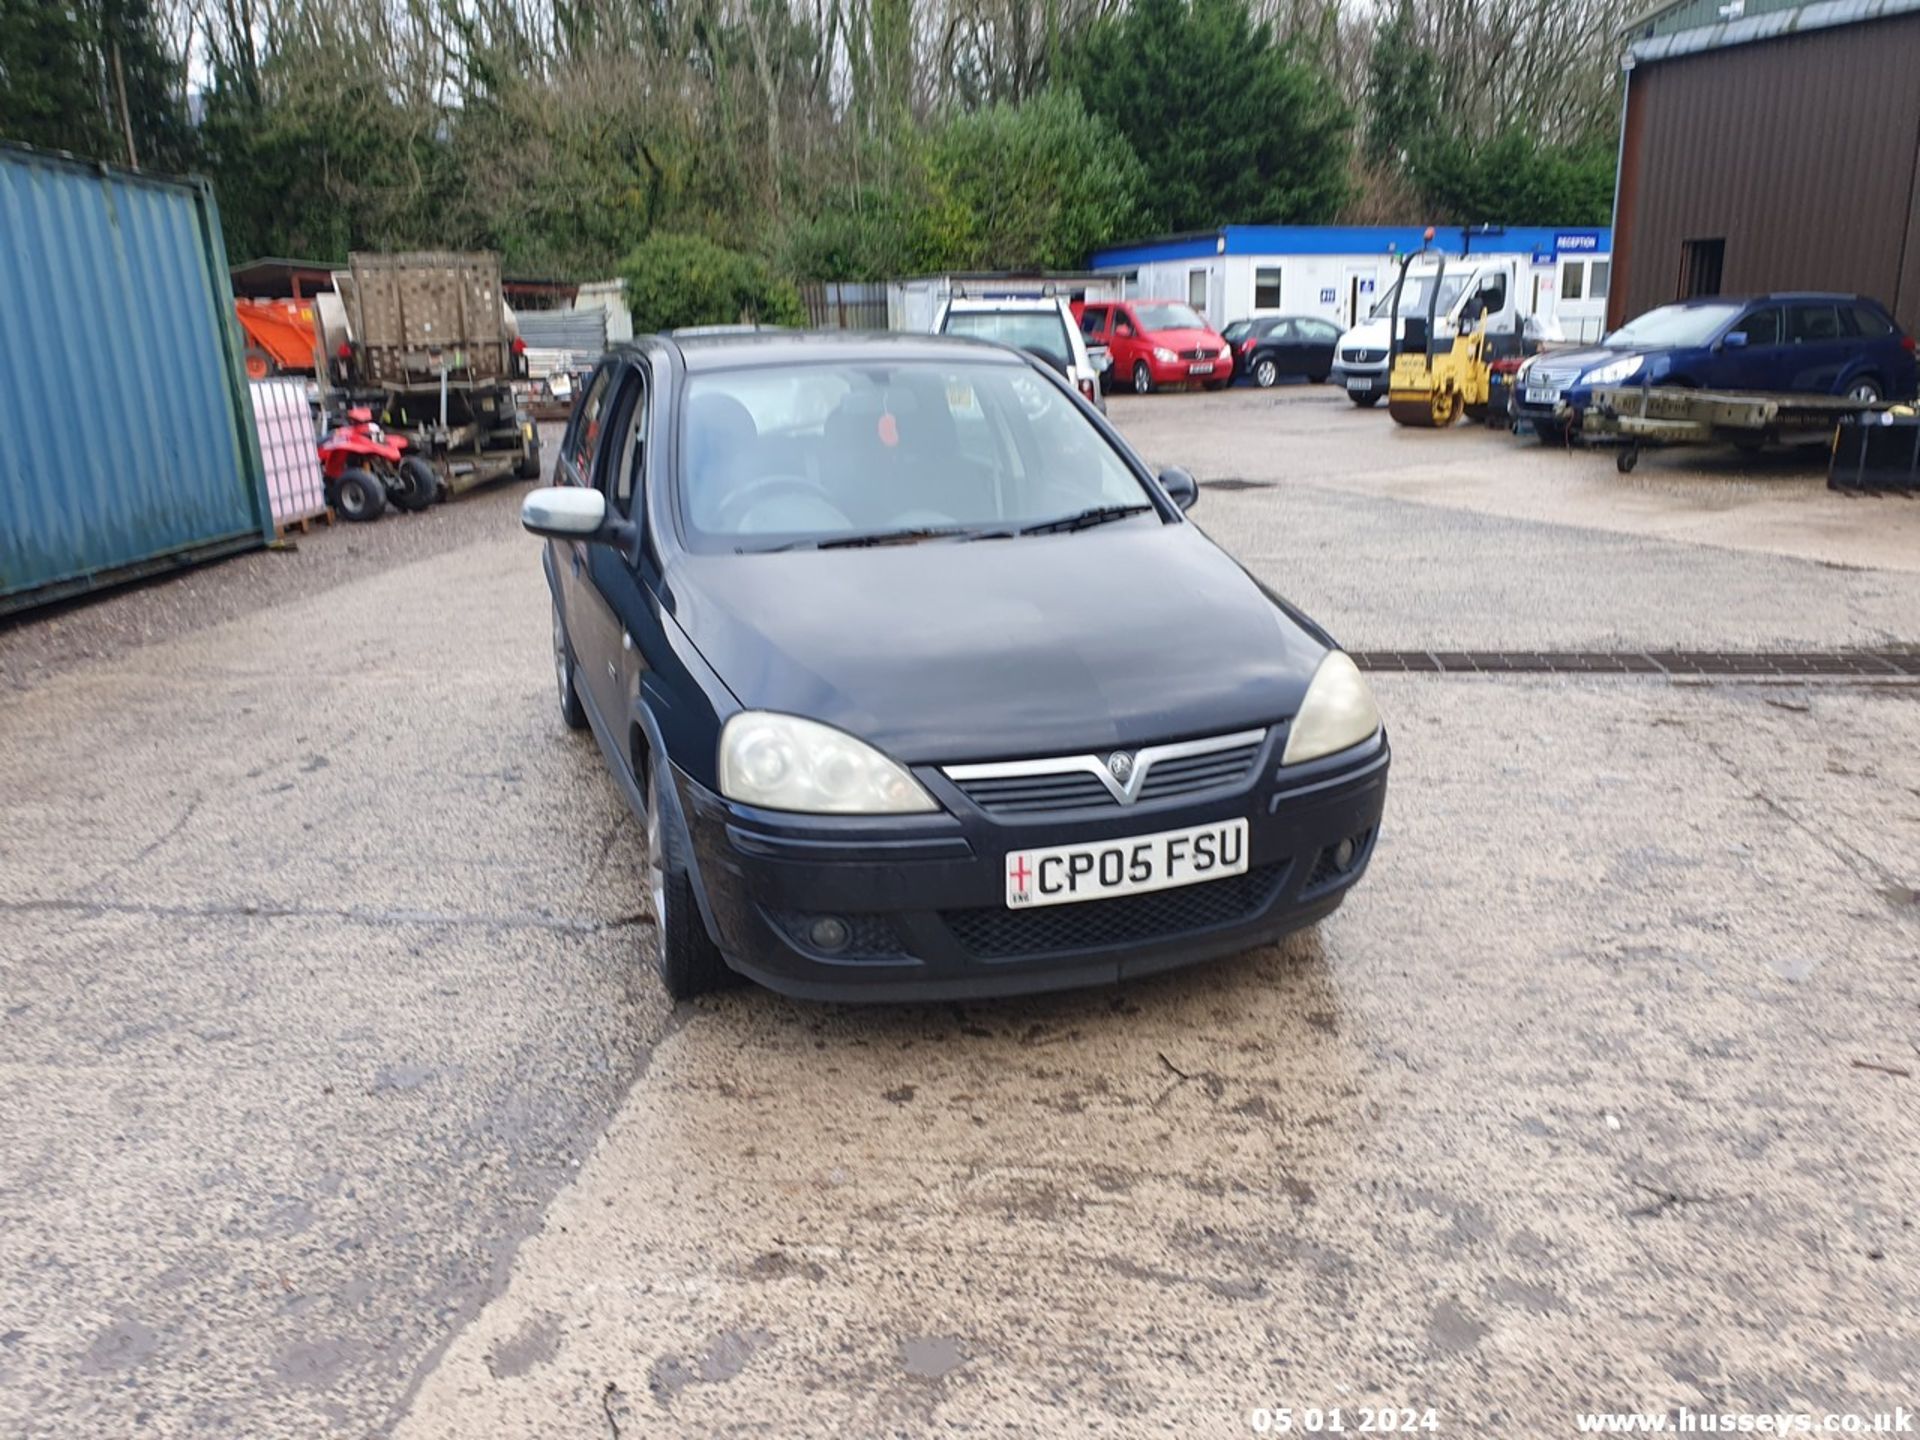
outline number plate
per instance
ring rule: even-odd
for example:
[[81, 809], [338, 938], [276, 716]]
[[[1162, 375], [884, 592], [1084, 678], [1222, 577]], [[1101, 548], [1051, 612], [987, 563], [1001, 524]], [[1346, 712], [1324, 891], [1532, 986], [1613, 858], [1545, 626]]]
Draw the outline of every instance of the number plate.
[[1360, 377], [1349, 377], [1346, 382], [1346, 388], [1349, 392], [1362, 393], [1372, 390], [1372, 382], [1368, 378]]
[[1005, 862], [1007, 908], [1029, 908], [1102, 899], [1184, 886], [1247, 873], [1248, 823], [1243, 817], [1199, 826], [1090, 843], [1007, 853]]
[[1192, 374], [1211, 374], [1214, 368], [1214, 362], [1190, 363], [1188, 371]]
[[1552, 387], [1542, 387], [1530, 386], [1525, 388], [1525, 400], [1527, 404], [1552, 406], [1560, 399], [1560, 392]]

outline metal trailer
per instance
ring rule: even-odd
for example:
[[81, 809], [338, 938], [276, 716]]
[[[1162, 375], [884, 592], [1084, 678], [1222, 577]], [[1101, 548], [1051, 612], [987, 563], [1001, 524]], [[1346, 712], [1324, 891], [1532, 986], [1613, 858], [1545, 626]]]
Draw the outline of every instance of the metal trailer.
[[209, 186], [0, 143], [0, 411], [8, 430], [0, 451], [0, 615], [272, 542], [274, 525], [244, 376], [216, 203]]
[[405, 434], [413, 452], [435, 463], [447, 491], [457, 493], [508, 474], [534, 479], [540, 472], [537, 431], [515, 401], [512, 381], [525, 375], [524, 349], [513, 314], [504, 303], [498, 257], [487, 253], [350, 254], [348, 269], [334, 272], [335, 293], [315, 296], [315, 312], [326, 365], [321, 377], [323, 406], [338, 419], [350, 407], [364, 405], [389, 429]]
[[[1784, 393], [1706, 391], [1679, 387], [1618, 386], [1594, 388], [1591, 402], [1580, 419], [1580, 434], [1586, 441], [1617, 446], [1616, 467], [1623, 474], [1633, 470], [1644, 447], [1725, 442], [1741, 448], [1758, 448], [1763, 444], [1829, 441], [1840, 419], [1887, 408], [1885, 402], [1866, 402], [1842, 396]], [[1555, 411], [1564, 424], [1573, 417], [1562, 401]]]

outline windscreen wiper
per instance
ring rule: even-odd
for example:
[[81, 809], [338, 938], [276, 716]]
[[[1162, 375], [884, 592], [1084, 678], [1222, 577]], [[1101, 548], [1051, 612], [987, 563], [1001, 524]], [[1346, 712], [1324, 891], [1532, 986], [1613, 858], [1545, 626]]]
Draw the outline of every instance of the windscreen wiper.
[[974, 528], [961, 526], [917, 527], [819, 539], [799, 539], [780, 544], [752, 549], [742, 548], [741, 553], [767, 553], [804, 549], [864, 548], [915, 543], [926, 540], [952, 537], [969, 538], [978, 532]]
[[1021, 526], [1016, 533], [1022, 535], [1074, 531], [1122, 519], [1133, 515], [1152, 511], [1154, 507], [1147, 504], [1125, 504], [1094, 507], [1054, 519]]

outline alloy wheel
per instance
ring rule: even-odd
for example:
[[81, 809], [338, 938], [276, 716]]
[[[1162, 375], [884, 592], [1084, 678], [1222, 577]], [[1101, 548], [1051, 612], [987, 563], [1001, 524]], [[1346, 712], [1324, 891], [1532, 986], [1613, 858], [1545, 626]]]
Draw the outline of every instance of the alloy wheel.
[[1257, 385], [1262, 388], [1271, 388], [1277, 381], [1277, 369], [1274, 362], [1270, 359], [1262, 359], [1255, 365], [1254, 376]]

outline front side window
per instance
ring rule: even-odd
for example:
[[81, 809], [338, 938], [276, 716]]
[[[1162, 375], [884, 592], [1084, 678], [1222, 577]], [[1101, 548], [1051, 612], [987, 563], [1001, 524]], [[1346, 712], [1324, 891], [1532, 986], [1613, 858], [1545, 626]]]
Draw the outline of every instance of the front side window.
[[[814, 364], [747, 368], [693, 375], [685, 388], [685, 441], [676, 482], [680, 510], [692, 548], [712, 551], [755, 550], [913, 529], [1002, 530], [1052, 520], [1101, 506], [1152, 506], [1137, 474], [1058, 384], [1022, 365], [946, 359], [935, 361]], [[1151, 509], [1138, 519], [1159, 524]]]
[[1746, 334], [1748, 347], [1776, 346], [1781, 343], [1781, 315], [1779, 309], [1770, 307], [1754, 311], [1741, 320], [1738, 327]]
[[617, 366], [608, 363], [595, 375], [575, 417], [569, 443], [572, 461], [582, 484], [591, 484], [591, 466], [599, 447], [611, 385]]

